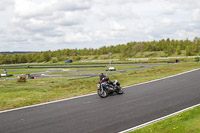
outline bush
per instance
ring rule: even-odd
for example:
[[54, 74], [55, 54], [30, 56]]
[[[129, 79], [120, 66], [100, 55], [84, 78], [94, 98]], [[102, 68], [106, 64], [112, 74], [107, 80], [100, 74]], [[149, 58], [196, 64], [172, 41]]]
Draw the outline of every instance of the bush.
[[195, 61], [198, 62], [200, 61], [200, 57], [195, 57]]
[[51, 59], [51, 63], [55, 63], [59, 61], [58, 60], [57, 57], [52, 57]]
[[100, 56], [96, 55], [95, 54], [94, 59], [98, 59], [99, 57]]
[[87, 59], [92, 60], [94, 59], [94, 56], [88, 56], [90, 57]]
[[19, 82], [26, 82], [26, 78], [24, 76], [20, 76], [17, 80]]
[[100, 58], [104, 60], [107, 59], [109, 59], [109, 55], [101, 55]]
[[76, 56], [74, 59], [77, 61], [81, 59], [81, 57], [80, 56]]

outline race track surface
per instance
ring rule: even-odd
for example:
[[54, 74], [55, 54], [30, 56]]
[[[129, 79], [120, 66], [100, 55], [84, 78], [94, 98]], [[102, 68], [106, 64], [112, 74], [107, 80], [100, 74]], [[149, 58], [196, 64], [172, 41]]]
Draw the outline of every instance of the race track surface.
[[8, 112], [0, 113], [0, 133], [113, 133], [121, 131], [158, 118], [175, 112], [193, 105], [200, 103], [200, 69], [189, 73], [145, 84], [129, 87], [124, 89], [125, 93], [122, 95], [116, 95], [101, 99], [98, 95], [94, 95], [50, 104], [34, 107], [13, 111]]

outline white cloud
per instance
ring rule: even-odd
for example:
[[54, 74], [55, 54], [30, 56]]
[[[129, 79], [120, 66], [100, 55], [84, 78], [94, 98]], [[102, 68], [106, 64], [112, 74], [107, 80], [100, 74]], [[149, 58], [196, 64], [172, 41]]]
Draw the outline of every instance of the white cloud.
[[164, 18], [164, 20], [163, 18], [161, 22], [165, 25], [171, 25], [172, 24], [172, 20], [168, 18]]
[[190, 10], [194, 9], [199, 8], [200, 4], [200, 1], [198, 0], [165, 0], [169, 2], [168, 4], [172, 4], [175, 5], [175, 8], [183, 10]]
[[123, 25], [122, 25], [115, 21], [114, 21], [110, 23], [111, 29], [115, 31], [122, 31], [126, 30], [126, 27]]
[[42, 3], [38, 4], [33, 1], [29, 0], [15, 0], [14, 9], [16, 17], [32, 17], [36, 16], [45, 15], [51, 14], [50, 10], [52, 10], [48, 7], [50, 7], [51, 3]]
[[13, 5], [13, 1], [11, 0], [1, 0], [0, 3], [0, 11], [5, 10], [7, 9], [5, 8], [9, 8], [8, 7]]
[[46, 1], [22, 0], [15, 0], [15, 7], [14, 5], [16, 15], [17, 15], [20, 17], [29, 17], [46, 16], [50, 16], [57, 11], [70, 11], [85, 10], [90, 8], [90, 4], [91, 4], [90, 0], [61, 0], [63, 1], [55, 0], [48, 0], [48, 2]]
[[173, 15], [177, 12], [177, 8], [176, 5], [172, 4], [171, 5], [165, 6], [162, 11], [161, 13], [167, 15]]
[[46, 50], [50, 49], [53, 50], [65, 48], [75, 48], [94, 47], [94, 48], [106, 45], [125, 43], [132, 41], [146, 41], [156, 39], [168, 38], [169, 37], [173, 39], [184, 39], [188, 37], [192, 39], [194, 37], [199, 35], [200, 23], [200, 0], [61, 0], [50, 0], [46, 1], [36, 0], [0, 0], [0, 17], [2, 18], [0, 22], [0, 51], [11, 50], [25, 50], [29, 49], [36, 50]]
[[57, 1], [54, 6], [53, 4], [52, 7], [53, 5], [56, 11], [57, 9], [61, 11], [69, 11], [82, 10], [89, 9], [91, 5], [91, 0], [63, 0], [58, 2], [58, 0]]
[[82, 11], [78, 11], [74, 12], [57, 12], [52, 16], [54, 16], [54, 20], [52, 20], [56, 23], [55, 24], [59, 25], [68, 26], [75, 25], [83, 23], [83, 22], [86, 18], [86, 12]]
[[67, 34], [65, 37], [64, 41], [67, 42], [85, 42], [93, 40], [92, 39], [90, 35], [86, 34], [78, 33], [74, 33], [76, 34]]
[[194, 11], [193, 9], [192, 17], [192, 21], [196, 22], [200, 22], [200, 9], [195, 9]]

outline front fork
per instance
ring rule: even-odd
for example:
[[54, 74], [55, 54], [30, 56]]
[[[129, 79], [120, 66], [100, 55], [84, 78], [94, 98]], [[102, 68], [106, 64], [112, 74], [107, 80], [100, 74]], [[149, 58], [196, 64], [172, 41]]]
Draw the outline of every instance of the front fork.
[[101, 92], [102, 94], [104, 91], [104, 89], [103, 84], [100, 84], [100, 88], [99, 89]]

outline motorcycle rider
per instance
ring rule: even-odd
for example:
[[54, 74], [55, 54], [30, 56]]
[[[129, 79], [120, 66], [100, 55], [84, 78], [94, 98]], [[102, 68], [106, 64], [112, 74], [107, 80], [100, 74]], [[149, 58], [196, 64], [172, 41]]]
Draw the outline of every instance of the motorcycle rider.
[[104, 83], [104, 82], [109, 84], [112, 85], [114, 84], [110, 81], [109, 77], [108, 77], [102, 73], [99, 75], [100, 79], [100, 83]]

